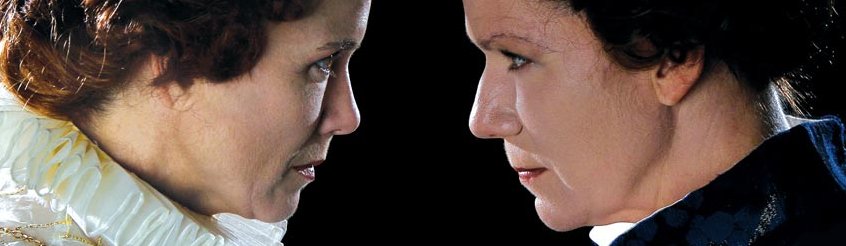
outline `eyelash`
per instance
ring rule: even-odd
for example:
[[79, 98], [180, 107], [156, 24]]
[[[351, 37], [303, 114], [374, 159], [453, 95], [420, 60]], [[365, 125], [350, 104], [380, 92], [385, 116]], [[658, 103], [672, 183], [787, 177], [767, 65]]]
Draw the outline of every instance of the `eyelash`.
[[332, 55], [325, 57], [318, 61], [312, 64], [310, 68], [310, 73], [315, 72], [312, 74], [314, 81], [318, 82], [322, 82], [327, 80], [331, 77], [335, 76], [333, 65], [334, 65], [336, 59], [340, 53], [340, 51], [332, 54]]
[[505, 56], [511, 60], [511, 64], [509, 65], [508, 70], [511, 71], [519, 70], [528, 64], [531, 64], [532, 62], [531, 60], [520, 55], [518, 55], [509, 51], [501, 50], [501, 53]]

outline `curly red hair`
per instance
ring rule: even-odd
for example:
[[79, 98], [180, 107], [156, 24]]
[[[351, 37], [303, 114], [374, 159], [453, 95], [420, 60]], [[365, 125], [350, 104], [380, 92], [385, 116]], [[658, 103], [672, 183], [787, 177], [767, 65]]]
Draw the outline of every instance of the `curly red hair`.
[[198, 77], [214, 82], [223, 82], [249, 71], [258, 61], [266, 45], [265, 25], [270, 21], [282, 21], [296, 19], [308, 14], [310, 1], [282, 0], [88, 0], [1, 0], [0, 6], [3, 16], [0, 25], [2, 36], [0, 43], [0, 74], [3, 84], [30, 110], [54, 118], [66, 120], [86, 120], [94, 112], [99, 111], [122, 86], [138, 64], [153, 55], [159, 59], [162, 72], [151, 84], [158, 85], [173, 83], [188, 87]]

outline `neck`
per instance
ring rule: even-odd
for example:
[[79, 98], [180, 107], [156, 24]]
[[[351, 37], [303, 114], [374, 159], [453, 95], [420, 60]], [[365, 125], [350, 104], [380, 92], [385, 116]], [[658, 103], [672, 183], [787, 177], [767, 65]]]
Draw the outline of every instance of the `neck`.
[[178, 169], [189, 167], [180, 162], [186, 159], [167, 155], [174, 151], [166, 151], [180, 147], [172, 141], [173, 132], [168, 132], [168, 126], [174, 124], [161, 117], [171, 112], [165, 112], [165, 108], [156, 106], [156, 98], [150, 95], [150, 91], [134, 88], [126, 91], [109, 104], [105, 113], [93, 116], [90, 121], [80, 122], [75, 122], [77, 126], [117, 163], [127, 170], [141, 178], [163, 194], [189, 209], [196, 209], [197, 192], [193, 192], [179, 189], [181, 187], [195, 187], [198, 181], [196, 177], [188, 176], [174, 177], [173, 173], [187, 173]]
[[724, 67], [722, 71], [715, 71], [711, 77], [704, 77], [680, 104], [667, 108], [668, 142], [658, 160], [646, 170], [627, 199], [630, 206], [610, 216], [612, 221], [636, 222], [680, 200], [690, 193], [705, 186], [721, 174], [732, 168], [767, 138], [788, 128], [788, 124], [774, 88], [768, 88], [761, 92], [752, 92], [733, 77]]

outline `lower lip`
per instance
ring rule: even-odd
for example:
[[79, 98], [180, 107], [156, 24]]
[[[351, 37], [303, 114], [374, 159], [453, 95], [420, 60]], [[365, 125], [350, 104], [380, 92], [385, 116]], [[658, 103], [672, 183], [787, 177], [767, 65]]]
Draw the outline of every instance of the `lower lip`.
[[314, 166], [305, 166], [303, 167], [299, 167], [295, 169], [296, 171], [306, 179], [310, 181], [315, 179], [316, 177]]
[[518, 174], [518, 176], [521, 182], [529, 182], [543, 173], [548, 170], [545, 168], [537, 168], [533, 169], [522, 169], [516, 170]]

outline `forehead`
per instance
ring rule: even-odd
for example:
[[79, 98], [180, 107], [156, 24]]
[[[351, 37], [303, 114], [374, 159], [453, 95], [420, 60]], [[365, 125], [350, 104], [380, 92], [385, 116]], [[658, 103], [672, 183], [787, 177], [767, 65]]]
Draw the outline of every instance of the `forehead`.
[[573, 28], [575, 24], [579, 24], [577, 17], [564, 9], [555, 8], [554, 4], [536, 0], [522, 0], [518, 1], [500, 0], [464, 0], [465, 17], [467, 32], [471, 40], [476, 43], [492, 37], [503, 36], [530, 40], [541, 46], [550, 47], [557, 46], [558, 42], [562, 40], [562, 36], [573, 35], [569, 32], [576, 31], [580, 28]]
[[[371, 0], [321, 0], [316, 3], [314, 12], [301, 20], [302, 24], [309, 25], [317, 25], [328, 28], [328, 33], [332, 33], [335, 36], [339, 36], [353, 38], [359, 41], [363, 38], [368, 19]], [[307, 27], [303, 27], [305, 32], [314, 31]]]
[[302, 45], [311, 46], [317, 43], [334, 42], [345, 40], [349, 40], [360, 43], [367, 28], [367, 20], [370, 10], [370, 0], [318, 0], [313, 2], [307, 11], [304, 17], [293, 21], [271, 22], [272, 35], [271, 39], [275, 38], [277, 45], [291, 46]]

